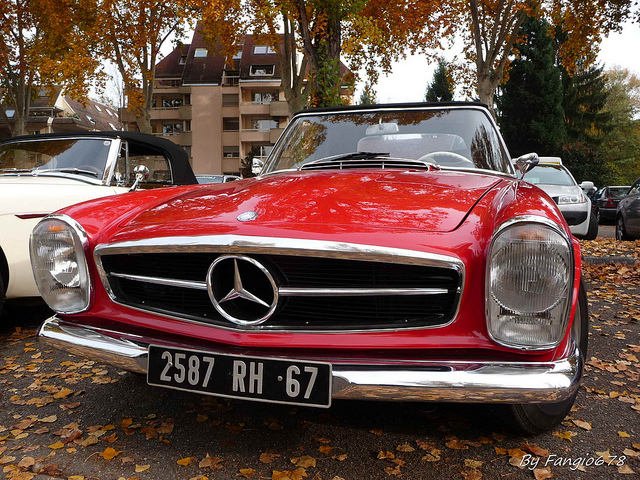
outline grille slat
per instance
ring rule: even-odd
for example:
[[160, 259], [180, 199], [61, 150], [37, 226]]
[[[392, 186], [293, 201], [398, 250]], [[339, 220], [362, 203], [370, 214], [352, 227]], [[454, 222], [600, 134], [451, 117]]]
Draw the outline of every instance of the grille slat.
[[[117, 302], [134, 307], [176, 317], [237, 329], [308, 331], [376, 330], [432, 327], [446, 324], [452, 320], [456, 312], [461, 281], [460, 272], [453, 268], [337, 258], [310, 257], [287, 255], [247, 254], [268, 269], [280, 288], [295, 290], [295, 296], [281, 296], [275, 313], [263, 324], [248, 327], [236, 325], [225, 319], [214, 307], [207, 291], [182, 285], [165, 285], [143, 280], [137, 277], [148, 277], [201, 283], [206, 282], [208, 269], [214, 260], [224, 253], [183, 252], [179, 253], [155, 253], [101, 254], [100, 261], [110, 289]], [[376, 294], [365, 296], [333, 296], [316, 296], [300, 294], [299, 290], [319, 288], [337, 290], [358, 288], [374, 292], [383, 289], [439, 289], [446, 289], [447, 293], [410, 295]]]

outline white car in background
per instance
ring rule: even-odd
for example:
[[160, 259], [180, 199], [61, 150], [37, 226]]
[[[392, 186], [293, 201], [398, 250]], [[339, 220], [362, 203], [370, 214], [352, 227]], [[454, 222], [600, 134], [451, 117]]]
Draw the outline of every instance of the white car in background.
[[598, 229], [598, 222], [596, 217], [592, 212], [591, 201], [569, 171], [563, 164], [559, 157], [540, 157], [539, 163], [525, 175], [524, 180], [539, 187], [544, 191], [555, 201], [568, 224], [573, 235], [581, 239], [592, 240], [597, 237]]
[[[149, 188], [160, 186], [197, 183], [188, 161], [188, 155], [184, 150], [168, 140], [138, 133], [113, 131], [109, 132], [81, 132], [70, 134], [50, 134], [15, 137], [0, 141], [0, 311], [5, 300], [40, 296], [33, 277], [29, 256], [29, 235], [41, 218], [61, 208], [88, 200], [127, 192], [135, 188]], [[67, 266], [59, 265], [63, 271]]]

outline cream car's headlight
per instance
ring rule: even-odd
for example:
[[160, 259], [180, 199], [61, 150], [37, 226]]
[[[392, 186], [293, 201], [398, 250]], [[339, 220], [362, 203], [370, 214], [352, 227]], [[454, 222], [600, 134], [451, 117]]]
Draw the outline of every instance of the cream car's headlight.
[[556, 347], [564, 336], [568, 320], [573, 289], [574, 271], [573, 250], [569, 238], [560, 230], [551, 225], [532, 221], [515, 222], [499, 230], [493, 240], [488, 257], [487, 286], [487, 321], [489, 333], [495, 341], [506, 346], [524, 349], [542, 349]]
[[574, 194], [572, 195], [560, 195], [558, 198], [558, 205], [569, 204], [579, 204], [587, 202], [587, 197], [583, 194]]
[[91, 287], [89, 274], [85, 254], [85, 248], [87, 244], [87, 238], [86, 234], [80, 225], [68, 217], [60, 216], [46, 217], [33, 230], [30, 240], [30, 255], [35, 280], [42, 297], [51, 309], [59, 313], [78, 313], [85, 310], [89, 307]]

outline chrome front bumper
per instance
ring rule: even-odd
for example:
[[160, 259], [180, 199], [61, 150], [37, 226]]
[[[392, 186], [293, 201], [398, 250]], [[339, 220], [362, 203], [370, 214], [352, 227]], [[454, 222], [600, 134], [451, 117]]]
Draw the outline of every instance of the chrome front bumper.
[[[569, 397], [577, 390], [581, 376], [583, 360], [578, 349], [574, 348], [571, 357], [553, 362], [518, 362], [418, 361], [388, 364], [380, 363], [357, 364], [332, 362], [333, 378], [332, 398], [337, 399], [366, 399], [392, 401], [431, 401], [477, 403], [534, 403], [559, 402]], [[188, 348], [186, 344], [171, 344], [155, 339], [117, 331], [96, 328], [69, 322], [54, 316], [45, 321], [38, 331], [38, 338], [47, 345], [67, 352], [102, 362], [125, 370], [146, 374], [148, 349], [148, 344], [165, 345]]]

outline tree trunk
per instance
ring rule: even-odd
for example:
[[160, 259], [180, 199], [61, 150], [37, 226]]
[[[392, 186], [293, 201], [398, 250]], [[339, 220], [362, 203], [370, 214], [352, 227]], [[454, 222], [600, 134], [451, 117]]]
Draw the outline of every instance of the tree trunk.
[[485, 68], [481, 69], [478, 65], [477, 78], [478, 84], [477, 88], [480, 102], [487, 105], [494, 119], [496, 118], [496, 114], [494, 110], [494, 102], [495, 90], [497, 87], [497, 82], [492, 79], [491, 73]]

